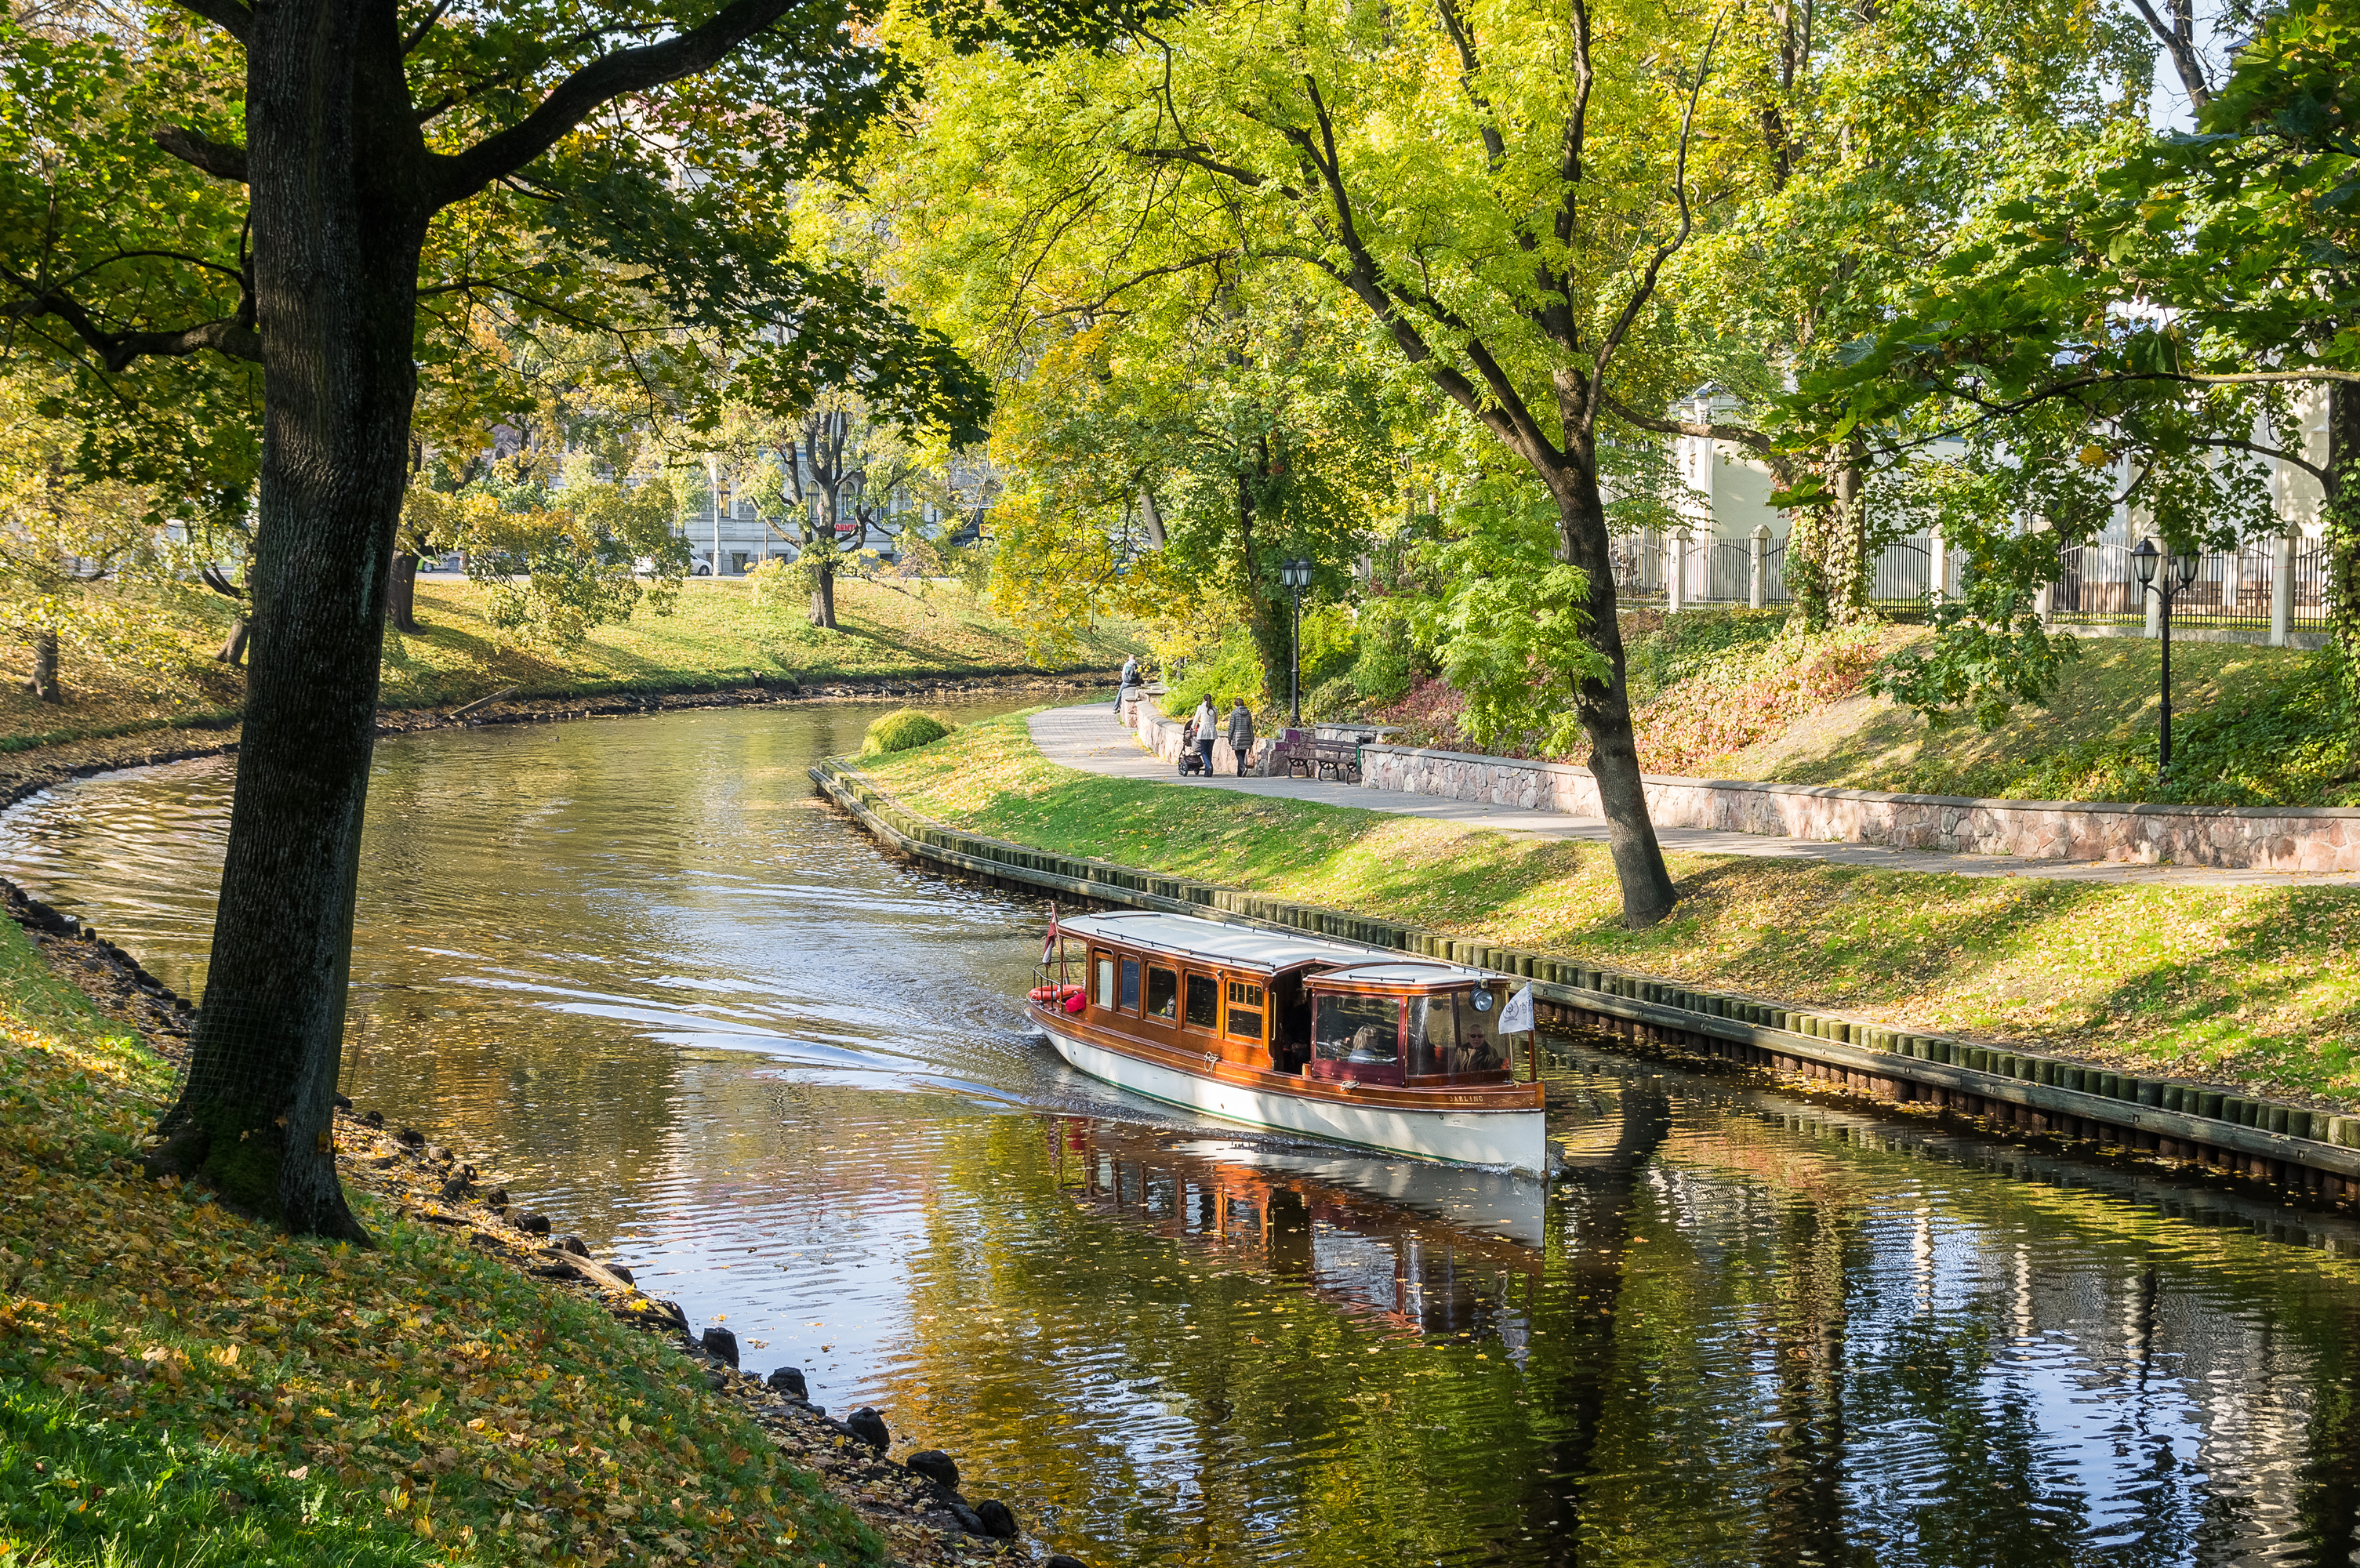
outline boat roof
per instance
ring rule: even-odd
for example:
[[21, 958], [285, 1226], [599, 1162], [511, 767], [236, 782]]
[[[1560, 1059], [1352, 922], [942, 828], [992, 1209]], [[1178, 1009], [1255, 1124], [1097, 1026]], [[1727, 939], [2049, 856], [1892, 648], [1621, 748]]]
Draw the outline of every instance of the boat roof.
[[1150, 911], [1120, 911], [1081, 916], [1059, 921], [1063, 934], [1101, 940], [1145, 949], [1273, 970], [1285, 969], [1304, 964], [1366, 964], [1381, 956], [1383, 950], [1338, 940], [1240, 926], [1194, 917]]
[[1317, 978], [1322, 982], [1338, 982], [1366, 985], [1440, 986], [1482, 983], [1499, 978], [1490, 972], [1436, 960], [1396, 958], [1324, 972]]

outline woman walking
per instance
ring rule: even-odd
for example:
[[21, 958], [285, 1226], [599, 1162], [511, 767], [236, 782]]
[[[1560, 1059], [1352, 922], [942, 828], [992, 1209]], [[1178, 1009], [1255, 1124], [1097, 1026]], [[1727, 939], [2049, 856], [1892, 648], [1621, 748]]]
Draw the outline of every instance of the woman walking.
[[1208, 779], [1213, 773], [1212, 756], [1218, 720], [1208, 693], [1202, 697], [1194, 718], [1194, 735], [1203, 772]]
[[1253, 723], [1240, 695], [1233, 698], [1233, 706], [1228, 717], [1228, 740], [1235, 755], [1237, 775], [1240, 777], [1246, 776], [1248, 757], [1254, 740]]

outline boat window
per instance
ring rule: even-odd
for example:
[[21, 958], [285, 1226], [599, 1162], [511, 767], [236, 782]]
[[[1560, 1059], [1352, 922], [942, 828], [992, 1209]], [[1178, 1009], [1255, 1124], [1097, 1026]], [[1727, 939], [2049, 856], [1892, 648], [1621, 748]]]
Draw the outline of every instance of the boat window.
[[1175, 970], [1152, 965], [1148, 972], [1146, 999], [1147, 1017], [1172, 1022], [1177, 1017], [1178, 976]]
[[1218, 987], [1213, 976], [1191, 973], [1186, 977], [1185, 1022], [1191, 1027], [1211, 1029], [1218, 1027]]
[[1456, 1012], [1453, 996], [1446, 995], [1413, 998], [1408, 1004], [1409, 1075], [1425, 1076], [1449, 1073], [1449, 1061], [1457, 1047]]
[[1101, 953], [1095, 955], [1097, 987], [1097, 1004], [1100, 1008], [1112, 1009], [1115, 1005], [1115, 961], [1110, 955]]
[[1398, 997], [1369, 996], [1322, 996], [1317, 998], [1315, 1022], [1315, 1054], [1320, 1060], [1391, 1063], [1398, 1058], [1400, 1001]]
[[1226, 1033], [1238, 1038], [1257, 1040], [1262, 1040], [1263, 1028], [1263, 988], [1259, 984], [1231, 979], [1227, 985]]
[[1501, 997], [1495, 989], [1480, 988], [1457, 994], [1458, 1049], [1452, 1052], [1445, 1070], [1455, 1073], [1492, 1073], [1507, 1064], [1498, 1043], [1497, 1019], [1501, 1009]]
[[1140, 1007], [1141, 979], [1141, 963], [1136, 957], [1125, 956], [1120, 961], [1120, 1007], [1122, 1011], [1136, 1014]]

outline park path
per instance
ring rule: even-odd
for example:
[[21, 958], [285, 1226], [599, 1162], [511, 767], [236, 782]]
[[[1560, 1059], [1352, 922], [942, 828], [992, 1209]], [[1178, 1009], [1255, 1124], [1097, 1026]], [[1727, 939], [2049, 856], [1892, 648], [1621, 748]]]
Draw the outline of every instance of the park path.
[[[1089, 773], [1430, 818], [1552, 838], [1605, 842], [1607, 825], [1600, 819], [1298, 779], [1176, 776], [1173, 768], [1144, 749], [1113, 714], [1110, 702], [1102, 701], [1038, 713], [1028, 721], [1032, 739], [1049, 761]], [[1693, 828], [1658, 828], [1657, 836], [1666, 850], [1800, 860], [1900, 871], [2141, 885], [2245, 886], [2360, 886], [2356, 874], [2300, 875], [2114, 862], [2034, 861], [2007, 856], [1945, 853]]]

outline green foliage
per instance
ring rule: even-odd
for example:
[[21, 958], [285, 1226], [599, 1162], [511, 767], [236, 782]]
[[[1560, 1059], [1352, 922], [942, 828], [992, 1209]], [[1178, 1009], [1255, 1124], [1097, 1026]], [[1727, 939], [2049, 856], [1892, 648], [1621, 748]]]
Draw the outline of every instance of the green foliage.
[[1467, 699], [1459, 726], [1480, 746], [1530, 743], [1551, 754], [1571, 751], [1581, 736], [1572, 697], [1580, 681], [1611, 679], [1611, 667], [1590, 640], [1590, 583], [1582, 570], [1557, 559], [1557, 509], [1536, 487], [1507, 479], [1485, 478], [1453, 514], [1444, 538], [1416, 551], [1420, 574], [1444, 586], [1415, 610], [1417, 639], [1433, 650], [1447, 681]]
[[2046, 705], [2080, 648], [2070, 633], [2052, 633], [2038, 619], [2031, 598], [2002, 593], [1993, 595], [1986, 614], [1977, 615], [1974, 594], [1937, 606], [1931, 614], [1937, 639], [1929, 646], [1914, 646], [1899, 650], [1871, 678], [1870, 690], [1918, 711], [1931, 723], [1945, 723], [1963, 710], [1985, 731], [1997, 728], [2018, 702]]
[[928, 745], [953, 733], [956, 727], [945, 721], [917, 710], [902, 708], [871, 722], [865, 732], [862, 755], [878, 755], [903, 751]]
[[1622, 630], [1628, 696], [1634, 706], [1645, 703], [1666, 688], [1718, 666], [1733, 651], [1757, 648], [1778, 637], [1788, 625], [1785, 612], [1716, 606], [1664, 615], [1626, 615]]
[[1231, 698], [1243, 696], [1250, 710], [1262, 713], [1270, 706], [1273, 696], [1263, 689], [1263, 666], [1251, 635], [1241, 626], [1232, 625], [1209, 652], [1189, 659], [1176, 674], [1169, 676], [1162, 708], [1169, 716], [1185, 719], [1204, 698], [1211, 699], [1218, 713], [1227, 713]]
[[1409, 691], [1417, 671], [1417, 656], [1413, 631], [1413, 604], [1400, 594], [1372, 598], [1361, 606], [1358, 658], [1345, 678], [1360, 699], [1375, 706], [1396, 702]]

